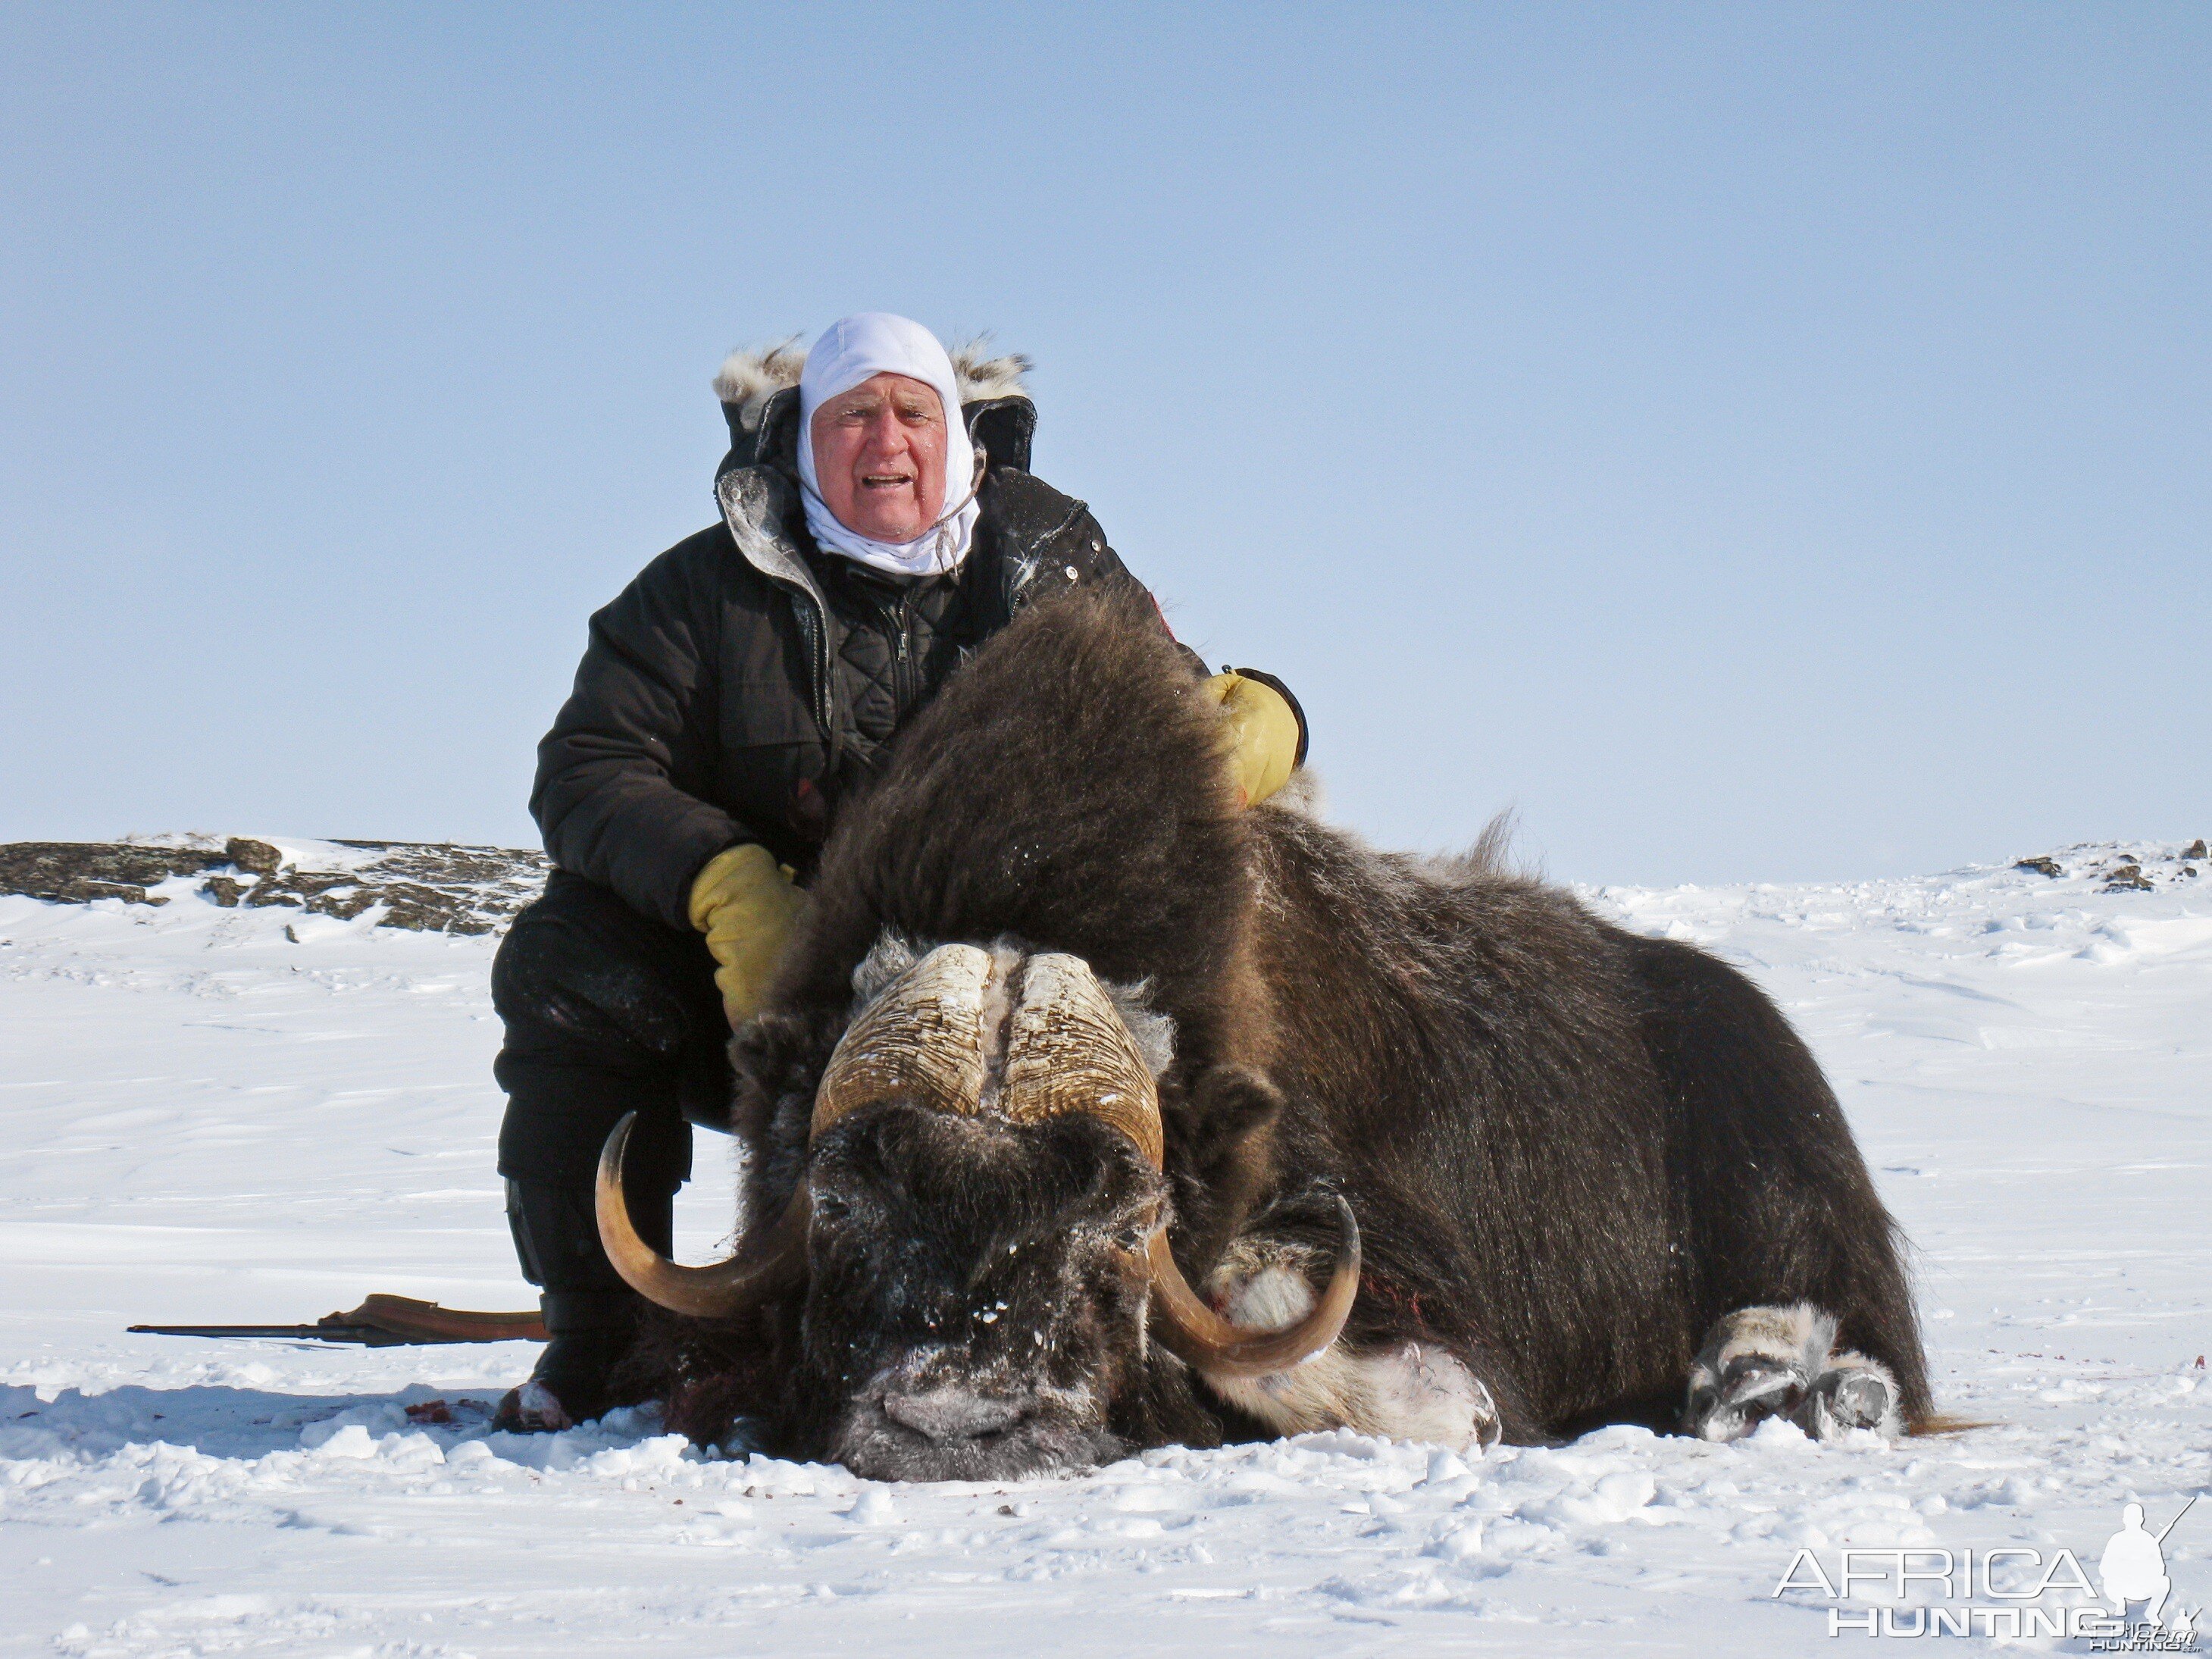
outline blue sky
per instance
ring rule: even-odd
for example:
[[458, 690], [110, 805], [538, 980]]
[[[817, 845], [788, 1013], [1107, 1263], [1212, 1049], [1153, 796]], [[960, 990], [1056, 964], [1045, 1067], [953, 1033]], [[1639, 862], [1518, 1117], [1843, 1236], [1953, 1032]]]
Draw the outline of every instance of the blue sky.
[[2212, 835], [2212, 8], [2142, 4], [1382, 8], [15, 6], [0, 9], [0, 840], [187, 829], [527, 843], [532, 748], [566, 690], [588, 615], [661, 548], [708, 523], [723, 428], [707, 383], [726, 349], [881, 307], [1033, 356], [1042, 476], [1091, 502], [1117, 547], [1207, 657], [1273, 668], [1305, 700], [1334, 814], [1388, 844], [1449, 847], [1516, 806], [1523, 849], [1556, 875], [1603, 883], [1868, 877], [2033, 853], [2078, 838]]

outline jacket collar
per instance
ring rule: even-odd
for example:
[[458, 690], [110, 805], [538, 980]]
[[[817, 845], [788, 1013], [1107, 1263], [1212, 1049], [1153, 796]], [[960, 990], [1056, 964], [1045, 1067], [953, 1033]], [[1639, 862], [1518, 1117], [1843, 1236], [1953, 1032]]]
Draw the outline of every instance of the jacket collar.
[[716, 479], [716, 496], [725, 522], [743, 556], [757, 569], [774, 581], [802, 591], [826, 614], [827, 607], [823, 591], [794, 538], [786, 527], [799, 516], [799, 487], [788, 472], [775, 465], [763, 464], [726, 468]]

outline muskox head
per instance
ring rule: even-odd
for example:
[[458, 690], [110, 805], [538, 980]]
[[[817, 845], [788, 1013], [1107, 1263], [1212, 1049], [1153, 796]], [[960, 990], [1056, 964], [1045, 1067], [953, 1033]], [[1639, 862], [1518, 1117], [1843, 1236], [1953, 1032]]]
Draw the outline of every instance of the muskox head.
[[598, 1188], [601, 1231], [617, 1269], [645, 1296], [683, 1314], [726, 1320], [771, 1295], [800, 1305], [793, 1370], [784, 1388], [807, 1449], [879, 1479], [996, 1479], [1088, 1467], [1125, 1449], [1118, 1427], [1164, 1369], [1224, 1379], [1283, 1371], [1334, 1342], [1357, 1294], [1359, 1244], [1348, 1209], [1340, 1212], [1345, 1242], [1330, 1286], [1307, 1316], [1280, 1331], [1244, 1331], [1224, 1321], [1188, 1285], [1168, 1247], [1171, 1209], [1156, 1074], [1121, 1008], [1077, 957], [953, 943], [900, 959], [863, 991], [815, 1089], [804, 1176], [782, 1219], [736, 1258], [708, 1268], [680, 1267], [642, 1243], [625, 1213], [619, 1171], [627, 1124], [609, 1141]]

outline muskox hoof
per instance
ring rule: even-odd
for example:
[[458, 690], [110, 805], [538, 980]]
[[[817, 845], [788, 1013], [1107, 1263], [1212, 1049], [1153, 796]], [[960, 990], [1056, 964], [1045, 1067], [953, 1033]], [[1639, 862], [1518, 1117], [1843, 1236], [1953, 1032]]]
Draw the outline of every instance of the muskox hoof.
[[502, 1398], [494, 1417], [493, 1426], [496, 1431], [516, 1433], [561, 1432], [574, 1426], [559, 1399], [547, 1388], [533, 1379], [509, 1390]]
[[1854, 1429], [1869, 1429], [1892, 1437], [1903, 1431], [1896, 1405], [1897, 1389], [1886, 1367], [1848, 1351], [1832, 1357], [1832, 1368], [1816, 1379], [1797, 1415], [1798, 1425], [1818, 1440], [1831, 1441]]
[[1833, 1442], [1854, 1429], [1869, 1429], [1893, 1436], [1902, 1432], [1895, 1380], [1880, 1363], [1833, 1346], [1836, 1321], [1808, 1304], [1785, 1307], [1755, 1307], [1734, 1312], [1717, 1323], [1692, 1369], [1684, 1419], [1684, 1431], [1711, 1442], [1728, 1442], [1747, 1436], [1767, 1418], [1784, 1417], [1814, 1439]]
[[493, 1426], [509, 1432], [557, 1432], [598, 1418], [617, 1405], [635, 1403], [643, 1395], [637, 1388], [617, 1388], [613, 1381], [630, 1352], [631, 1333], [627, 1328], [558, 1330], [541, 1352], [529, 1378], [502, 1398]]

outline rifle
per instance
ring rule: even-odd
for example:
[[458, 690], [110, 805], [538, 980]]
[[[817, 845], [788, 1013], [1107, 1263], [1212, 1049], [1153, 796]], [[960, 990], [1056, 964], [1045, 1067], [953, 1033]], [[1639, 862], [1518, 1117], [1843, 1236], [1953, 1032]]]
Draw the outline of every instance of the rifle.
[[266, 1339], [361, 1344], [368, 1346], [403, 1346], [517, 1340], [547, 1341], [548, 1334], [538, 1311], [488, 1312], [445, 1309], [436, 1303], [373, 1292], [355, 1310], [328, 1314], [313, 1324], [270, 1325], [131, 1325], [128, 1333], [228, 1339]]

